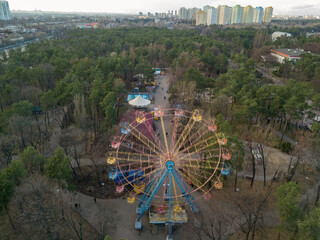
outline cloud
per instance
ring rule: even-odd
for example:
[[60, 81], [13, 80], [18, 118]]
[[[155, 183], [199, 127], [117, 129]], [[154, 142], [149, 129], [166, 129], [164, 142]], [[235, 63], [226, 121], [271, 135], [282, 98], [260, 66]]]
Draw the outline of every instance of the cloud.
[[305, 5], [301, 5], [293, 6], [292, 9], [294, 10], [309, 9], [313, 8], [316, 6], [312, 4], [303, 4]]

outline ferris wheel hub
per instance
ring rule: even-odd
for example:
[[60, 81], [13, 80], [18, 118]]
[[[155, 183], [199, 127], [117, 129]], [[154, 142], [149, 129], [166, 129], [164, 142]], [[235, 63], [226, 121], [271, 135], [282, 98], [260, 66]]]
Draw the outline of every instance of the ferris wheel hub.
[[166, 167], [169, 169], [172, 169], [174, 166], [175, 165], [173, 161], [169, 160], [171, 161], [167, 161], [166, 163]]

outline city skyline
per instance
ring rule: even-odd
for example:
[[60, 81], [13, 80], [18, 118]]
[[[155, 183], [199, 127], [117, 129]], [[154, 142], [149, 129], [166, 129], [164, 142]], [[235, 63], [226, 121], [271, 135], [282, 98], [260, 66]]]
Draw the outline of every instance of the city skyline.
[[269, 6], [273, 6], [275, 15], [319, 15], [320, 11], [320, 2], [317, 0], [310, 0], [303, 2], [295, 0], [283, 0], [279, 1], [275, 0], [245, 0], [241, 1], [229, 0], [218, 0], [216, 1], [200, 0], [196, 2], [188, 0], [187, 1], [177, 0], [173, 2], [166, 0], [155, 0], [151, 1], [143, 0], [130, 1], [126, 0], [125, 1], [105, 2], [97, 0], [91, 0], [89, 5], [87, 1], [80, 1], [72, 0], [66, 1], [58, 0], [54, 1], [32, 0], [27, 1], [23, 0], [17, 0], [13, 1], [9, 1], [10, 9], [13, 10], [25, 10], [30, 11], [35, 10], [50, 11], [73, 12], [94, 12], [117, 13], [137, 14], [139, 12], [166, 12], [169, 10], [177, 10], [182, 7], [191, 8], [195, 7], [200, 8], [206, 5], [217, 7], [220, 5], [234, 6], [239, 4], [243, 6], [249, 5], [256, 6], [260, 6], [264, 8]]

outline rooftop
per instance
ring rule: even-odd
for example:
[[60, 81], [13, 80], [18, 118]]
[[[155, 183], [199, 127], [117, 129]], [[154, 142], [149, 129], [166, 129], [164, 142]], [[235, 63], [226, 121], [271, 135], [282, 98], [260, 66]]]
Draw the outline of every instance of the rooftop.
[[302, 49], [293, 49], [282, 48], [278, 49], [270, 50], [273, 51], [271, 52], [283, 54], [288, 56], [289, 57], [296, 56], [300, 56], [302, 54], [307, 53], [311, 53], [306, 51], [305, 51]]

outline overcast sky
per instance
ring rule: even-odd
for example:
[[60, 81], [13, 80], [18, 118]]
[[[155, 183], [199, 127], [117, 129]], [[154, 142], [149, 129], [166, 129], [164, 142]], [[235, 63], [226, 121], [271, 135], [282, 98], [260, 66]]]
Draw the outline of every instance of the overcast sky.
[[10, 9], [19, 10], [41, 10], [46, 11], [97, 12], [120, 13], [125, 13], [152, 12], [166, 12], [169, 10], [177, 10], [181, 7], [188, 7], [186, 8], [196, 7], [201, 8], [206, 5], [214, 6], [215, 7], [219, 5], [226, 5], [233, 6], [239, 3], [241, 6], [250, 5], [254, 7], [260, 6], [265, 7], [270, 6], [274, 6], [274, 14], [305, 15], [305, 14], [320, 15], [320, 0], [239, 0], [190, 0], [9, 0]]

